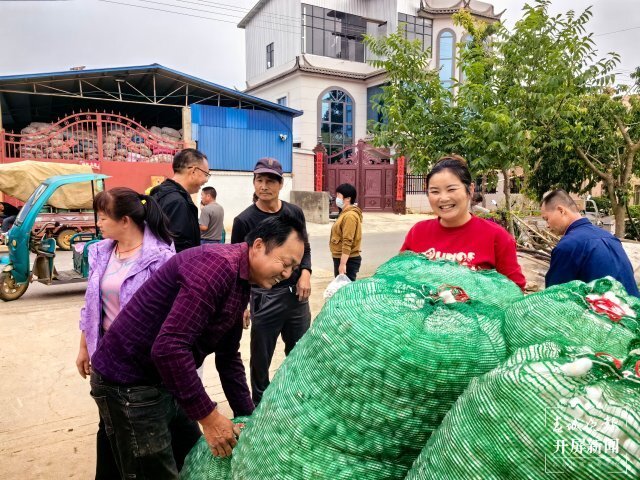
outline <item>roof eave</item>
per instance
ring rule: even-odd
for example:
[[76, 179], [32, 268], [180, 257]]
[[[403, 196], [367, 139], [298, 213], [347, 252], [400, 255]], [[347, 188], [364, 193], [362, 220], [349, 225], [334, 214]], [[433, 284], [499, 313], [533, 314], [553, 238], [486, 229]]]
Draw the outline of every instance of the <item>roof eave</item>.
[[251, 9], [241, 20], [237, 25], [238, 28], [244, 29], [253, 18], [262, 8], [265, 4], [269, 2], [269, 0], [259, 0]]

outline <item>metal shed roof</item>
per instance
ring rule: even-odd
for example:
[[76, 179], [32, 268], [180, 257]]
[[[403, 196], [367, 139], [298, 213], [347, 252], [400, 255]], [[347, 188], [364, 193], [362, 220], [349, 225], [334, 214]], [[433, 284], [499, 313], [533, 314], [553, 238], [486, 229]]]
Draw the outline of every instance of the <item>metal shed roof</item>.
[[0, 76], [0, 106], [4, 125], [29, 123], [32, 119], [32, 113], [37, 109], [41, 117], [48, 109], [55, 116], [54, 98], [66, 98], [67, 106], [72, 105], [76, 108], [86, 108], [87, 104], [104, 104], [104, 108], [119, 108], [112, 103], [146, 106], [175, 108], [196, 104], [214, 105], [223, 107], [275, 111], [296, 117], [302, 115], [302, 112], [226, 87], [156, 64], [151, 65], [6, 76]]

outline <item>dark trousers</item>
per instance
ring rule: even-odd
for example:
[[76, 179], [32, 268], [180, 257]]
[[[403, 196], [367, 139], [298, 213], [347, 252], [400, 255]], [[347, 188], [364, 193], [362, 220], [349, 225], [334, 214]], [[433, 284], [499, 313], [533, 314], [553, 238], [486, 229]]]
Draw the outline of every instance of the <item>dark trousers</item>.
[[96, 450], [96, 469], [95, 480], [109, 480], [118, 479], [120, 476], [113, 452], [106, 431], [105, 424], [101, 416], [100, 418], [97, 435]]
[[104, 423], [104, 429], [112, 450], [121, 479], [148, 479], [153, 480], [178, 479], [178, 473], [187, 454], [200, 437], [201, 433], [197, 423], [189, 419], [170, 393], [161, 386], [122, 386], [109, 383], [97, 372], [91, 372], [91, 395], [97, 403], [101, 417]]
[[252, 320], [250, 348], [250, 374], [253, 403], [257, 406], [270, 382], [269, 377], [269, 369], [278, 337], [281, 335], [285, 345], [285, 354], [288, 355], [299, 340], [309, 328], [311, 317], [308, 299], [300, 303], [295, 292], [295, 287], [290, 288], [267, 289], [253, 288], [251, 294], [251, 316]]
[[222, 242], [220, 240], [216, 240], [206, 239], [201, 238], [201, 245], [210, 244], [218, 244]]
[[[350, 257], [347, 262], [346, 267], [346, 275], [351, 281], [355, 281], [361, 265], [361, 255], [356, 257]], [[338, 276], [339, 272], [338, 270], [340, 263], [340, 258], [333, 258], [334, 268], [334, 276]]]

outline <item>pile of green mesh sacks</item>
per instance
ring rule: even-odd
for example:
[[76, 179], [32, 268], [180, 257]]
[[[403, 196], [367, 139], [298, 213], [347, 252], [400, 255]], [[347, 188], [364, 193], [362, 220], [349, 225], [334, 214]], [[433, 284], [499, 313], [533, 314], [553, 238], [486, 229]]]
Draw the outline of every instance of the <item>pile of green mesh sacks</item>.
[[469, 387], [457, 401], [440, 426], [430, 439], [407, 475], [405, 480], [445, 480], [476, 478], [486, 480], [559, 478], [577, 480], [590, 480], [595, 478], [640, 479], [640, 350], [632, 351], [623, 362], [606, 355], [597, 355], [591, 349], [583, 347], [564, 347], [552, 342], [519, 349], [500, 367], [472, 381]]
[[530, 295], [515, 303], [505, 311], [504, 326], [503, 330], [508, 352], [521, 348], [551, 340], [561, 345], [587, 346], [596, 351], [603, 351], [616, 356], [626, 355], [629, 342], [640, 334], [640, 323], [637, 317], [640, 313], [640, 299], [629, 295], [620, 283], [610, 278], [604, 278], [587, 284], [580, 281], [575, 281], [552, 287], [538, 293]]
[[505, 277], [494, 272], [475, 272], [451, 262], [432, 262], [422, 256], [406, 254], [394, 258], [379, 268], [374, 276], [343, 287], [327, 302], [311, 328], [280, 367], [234, 451], [232, 462], [232, 478], [245, 480], [380, 479], [402, 479], [444, 416], [472, 379], [498, 367], [507, 356], [501, 329], [504, 309], [523, 296], [519, 288]]
[[[231, 480], [231, 457], [220, 458], [213, 455], [208, 444], [203, 435], [190, 451], [186, 458], [183, 466], [180, 472], [180, 480]], [[237, 417], [232, 420], [233, 423], [246, 426], [247, 423], [251, 421], [250, 417]], [[235, 454], [235, 450], [231, 455]]]

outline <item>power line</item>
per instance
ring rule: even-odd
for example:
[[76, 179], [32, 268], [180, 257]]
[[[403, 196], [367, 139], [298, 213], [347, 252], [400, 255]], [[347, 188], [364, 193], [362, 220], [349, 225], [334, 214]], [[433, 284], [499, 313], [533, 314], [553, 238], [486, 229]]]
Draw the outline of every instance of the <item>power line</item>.
[[[237, 25], [237, 21], [231, 21], [194, 14], [162, 9], [158, 8], [132, 4], [110, 0], [97, 0], [100, 2], [114, 4], [123, 6], [156, 11], [178, 15], [186, 16], [196, 18]], [[256, 28], [260, 28], [264, 30], [272, 30], [278, 32], [283, 32], [297, 35], [301, 32], [293, 32], [285, 30], [281, 28], [273, 28], [261, 26], [256, 26]], [[204, 12], [210, 13], [215, 15], [215, 12], [206, 11]], [[147, 0], [150, 3], [160, 3], [158, 2], [151, 2]]]
[[[242, 17], [237, 18], [243, 18], [252, 10], [241, 7], [204, 0], [196, 0], [197, 3], [186, 0], [173, 0], [182, 3], [188, 3], [216, 8], [223, 10], [227, 10], [231, 11], [235, 13], [241, 13]], [[260, 15], [274, 18], [279, 19], [288, 19], [297, 22], [301, 20], [301, 19], [295, 16], [286, 15], [267, 12], [260, 12]]]
[[[140, 2], [169, 7], [176, 8], [193, 12], [205, 13], [215, 15], [221, 15], [230, 18], [235, 18], [240, 20], [245, 17], [232, 15], [226, 12], [218, 12], [206, 9], [200, 9], [192, 7], [187, 7], [173, 4], [150, 0], [137, 0]], [[296, 24], [285, 22], [270, 22], [262, 19], [262, 23], [269, 24], [275, 27], [273, 30], [282, 31], [282, 26], [295, 28], [300, 27], [300, 23], [296, 22]], [[176, 0], [186, 3], [202, 6], [201, 4], [186, 0]], [[172, 10], [164, 10], [156, 8], [155, 10], [178, 14], [181, 12], [176, 12]], [[237, 24], [238, 22], [219, 19], [214, 19], [226, 23], [230, 23]], [[140, 8], [144, 8], [143, 6], [127, 3], [126, 5]], [[146, 7], [150, 9], [155, 9], [151, 7]], [[241, 12], [233, 12], [237, 14]], [[286, 17], [290, 19], [294, 17]]]
[[607, 32], [599, 34], [594, 34], [594, 37], [596, 37], [614, 34], [624, 32], [633, 30], [640, 29], [640, 26], [634, 26], [636, 27], [625, 28], [627, 29], [622, 29], [614, 31]]

